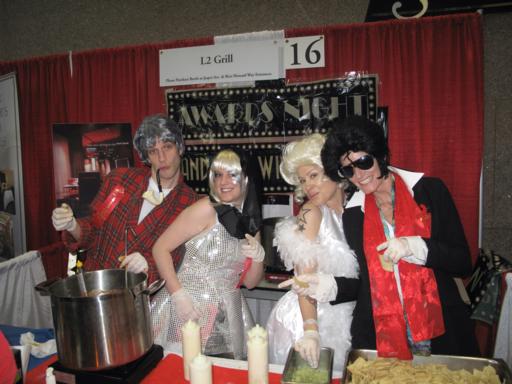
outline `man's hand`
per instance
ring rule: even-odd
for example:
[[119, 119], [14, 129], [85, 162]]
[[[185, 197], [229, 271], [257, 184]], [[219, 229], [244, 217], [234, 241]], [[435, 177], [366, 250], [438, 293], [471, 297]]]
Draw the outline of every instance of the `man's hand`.
[[265, 255], [265, 251], [262, 245], [252, 236], [246, 233], [245, 237], [248, 242], [241, 245], [241, 251], [242, 255], [246, 258], [250, 258], [256, 262], [263, 262]]
[[72, 210], [67, 204], [62, 204], [61, 206], [54, 209], [52, 213], [52, 222], [55, 230], [60, 231], [66, 230], [69, 231], [73, 231], [76, 227], [77, 223]]
[[278, 287], [282, 288], [290, 286], [295, 293], [301, 296], [308, 296], [313, 298], [320, 302], [326, 302], [335, 300], [337, 293], [337, 286], [333, 274], [315, 273], [310, 274], [304, 274], [285, 281], [279, 284]]
[[125, 268], [129, 271], [134, 273], [138, 273], [142, 272], [147, 273], [149, 268], [148, 263], [144, 256], [138, 252], [136, 252], [120, 258], [121, 261], [120, 268]]
[[303, 337], [296, 342], [294, 347], [297, 352], [299, 352], [302, 358], [307, 361], [309, 365], [313, 368], [317, 368], [318, 367], [320, 352], [320, 338], [319, 334], [317, 330], [305, 330]]
[[173, 303], [179, 318], [184, 322], [188, 320], [198, 320], [200, 317], [200, 312], [196, 309], [192, 298], [184, 288], [181, 288], [170, 296]]

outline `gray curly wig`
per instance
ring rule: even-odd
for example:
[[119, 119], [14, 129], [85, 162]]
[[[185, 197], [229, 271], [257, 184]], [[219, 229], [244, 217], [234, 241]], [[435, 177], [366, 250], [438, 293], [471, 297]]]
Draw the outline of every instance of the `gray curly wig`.
[[158, 114], [145, 117], [138, 128], [133, 141], [134, 146], [138, 153], [142, 162], [147, 165], [150, 165], [148, 154], [148, 149], [149, 149], [155, 146], [157, 139], [159, 139], [163, 142], [171, 142], [175, 143], [181, 156], [183, 155], [185, 148], [181, 130], [175, 122], [168, 117], [162, 114]]

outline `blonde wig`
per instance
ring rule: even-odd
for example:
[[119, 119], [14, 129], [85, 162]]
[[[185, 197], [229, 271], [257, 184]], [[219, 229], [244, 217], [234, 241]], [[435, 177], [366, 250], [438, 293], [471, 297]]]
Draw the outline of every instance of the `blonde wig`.
[[315, 165], [323, 169], [320, 153], [325, 142], [325, 136], [318, 133], [310, 135], [306, 136], [301, 139], [288, 143], [284, 149], [282, 155], [282, 160], [280, 164], [280, 173], [284, 180], [289, 184], [295, 186], [295, 199], [299, 202], [303, 202], [305, 194], [300, 184], [297, 171], [300, 166], [309, 165]]
[[243, 202], [246, 192], [247, 178], [243, 170], [240, 157], [236, 152], [230, 149], [224, 149], [217, 153], [211, 162], [209, 173], [209, 182], [210, 196], [218, 203], [222, 203], [216, 193], [214, 188], [215, 172], [219, 170], [224, 170], [233, 175], [233, 182], [240, 184], [242, 194], [241, 199]]

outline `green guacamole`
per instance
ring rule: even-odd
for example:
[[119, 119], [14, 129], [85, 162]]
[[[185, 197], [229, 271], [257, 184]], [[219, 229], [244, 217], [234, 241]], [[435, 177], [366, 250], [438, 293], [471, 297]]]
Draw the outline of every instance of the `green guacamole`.
[[329, 383], [329, 374], [327, 370], [319, 368], [317, 369], [310, 368], [309, 366], [303, 366], [295, 369], [292, 374], [290, 378], [292, 382], [301, 383], [321, 384], [325, 383]]

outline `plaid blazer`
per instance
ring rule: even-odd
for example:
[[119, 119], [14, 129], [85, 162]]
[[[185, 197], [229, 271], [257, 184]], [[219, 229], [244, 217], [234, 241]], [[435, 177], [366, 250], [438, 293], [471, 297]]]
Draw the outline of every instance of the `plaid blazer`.
[[[137, 224], [143, 200], [142, 195], [147, 188], [151, 173], [149, 168], [119, 168], [112, 171], [104, 181], [97, 195], [91, 204], [91, 212], [95, 212], [107, 198], [114, 187], [121, 185], [124, 189], [124, 194], [121, 201], [110, 214], [99, 226], [95, 225], [90, 216], [77, 220], [81, 228], [82, 234], [80, 242], [76, 241], [67, 231], [63, 231], [62, 237], [64, 242], [70, 251], [80, 248], [88, 249], [84, 267], [88, 271], [101, 269], [118, 268], [120, 263], [118, 257], [125, 254], [125, 229], [128, 228], [127, 245], [127, 254], [139, 252], [145, 257], [149, 264], [148, 277], [148, 284], [158, 278], [158, 272], [151, 253], [152, 246], [163, 232], [185, 208], [194, 203], [197, 199], [195, 192], [180, 179], [175, 188], [167, 195], [162, 203], [154, 208], [143, 220], [140, 224]], [[178, 267], [183, 255], [183, 246], [172, 254], [175, 267]]]

